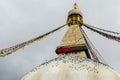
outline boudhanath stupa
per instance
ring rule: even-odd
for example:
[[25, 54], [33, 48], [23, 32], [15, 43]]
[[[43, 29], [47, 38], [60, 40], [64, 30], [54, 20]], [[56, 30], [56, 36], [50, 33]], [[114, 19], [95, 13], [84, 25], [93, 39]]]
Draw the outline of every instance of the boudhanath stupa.
[[73, 9], [68, 12], [67, 24], [69, 28], [67, 31], [60, 44], [56, 49], [56, 53], [58, 54], [58, 57], [54, 59], [44, 63], [34, 69], [26, 74], [21, 80], [120, 80], [120, 74], [112, 69], [110, 66], [105, 63], [104, 62], [100, 56], [96, 51], [92, 50], [91, 51], [91, 46], [89, 45], [89, 41], [84, 33], [83, 29], [82, 28], [83, 18], [82, 13], [78, 7], [76, 3], [75, 2]]

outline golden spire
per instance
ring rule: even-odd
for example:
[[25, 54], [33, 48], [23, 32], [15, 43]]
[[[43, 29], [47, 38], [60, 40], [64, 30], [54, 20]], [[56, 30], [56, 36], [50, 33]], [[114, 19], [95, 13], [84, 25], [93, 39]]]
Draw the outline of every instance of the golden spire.
[[89, 51], [87, 50], [86, 43], [82, 34], [81, 29], [82, 24], [81, 26], [81, 24], [83, 21], [82, 13], [81, 12], [78, 8], [77, 4], [75, 3], [73, 7], [73, 9], [68, 12], [67, 25], [68, 23], [69, 28], [66, 33], [61, 42], [59, 47], [56, 49], [56, 53], [60, 55], [64, 54], [62, 55], [64, 55], [68, 54], [69, 56], [69, 54], [73, 56], [76, 56], [87, 57], [90, 55], [86, 53]]

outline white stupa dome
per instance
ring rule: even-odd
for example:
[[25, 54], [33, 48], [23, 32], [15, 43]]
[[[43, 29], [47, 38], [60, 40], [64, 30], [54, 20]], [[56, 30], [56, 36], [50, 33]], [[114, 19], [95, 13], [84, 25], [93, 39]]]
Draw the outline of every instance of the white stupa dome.
[[24, 80], [120, 80], [120, 75], [108, 66], [104, 64], [100, 63], [97, 62], [90, 59], [77, 56], [65, 56], [63, 57], [54, 59], [43, 64], [39, 66], [27, 74], [21, 79]]

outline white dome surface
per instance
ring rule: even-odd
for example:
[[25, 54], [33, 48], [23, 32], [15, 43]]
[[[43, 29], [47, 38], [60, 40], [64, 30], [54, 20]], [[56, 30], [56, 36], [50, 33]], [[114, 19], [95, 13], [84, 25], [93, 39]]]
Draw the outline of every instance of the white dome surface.
[[65, 56], [61, 58], [57, 58], [40, 65], [41, 66], [39, 66], [24, 76], [21, 80], [120, 80], [120, 74], [111, 69], [110, 67], [104, 64], [96, 62], [87, 58], [80, 57], [76, 56]]

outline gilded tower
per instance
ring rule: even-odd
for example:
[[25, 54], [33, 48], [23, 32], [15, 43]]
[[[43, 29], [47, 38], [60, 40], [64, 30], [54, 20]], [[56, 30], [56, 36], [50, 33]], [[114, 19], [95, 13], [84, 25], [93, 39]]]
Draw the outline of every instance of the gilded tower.
[[73, 9], [68, 12], [67, 24], [69, 28], [63, 38], [60, 44], [61, 45], [57, 47], [56, 52], [59, 56], [66, 55], [78, 56], [90, 58], [91, 57], [89, 53], [88, 52], [88, 51], [85, 40], [82, 33], [81, 29], [83, 21], [83, 18], [82, 13], [79, 9], [76, 3], [75, 2]]

